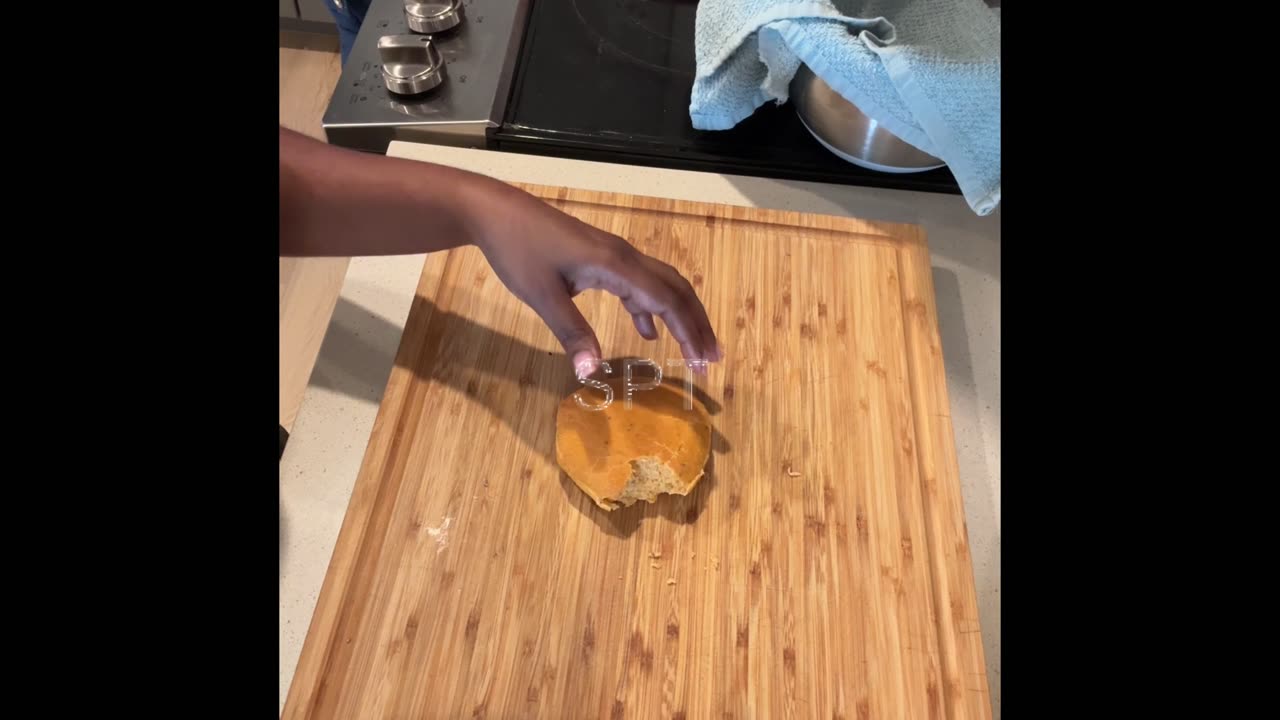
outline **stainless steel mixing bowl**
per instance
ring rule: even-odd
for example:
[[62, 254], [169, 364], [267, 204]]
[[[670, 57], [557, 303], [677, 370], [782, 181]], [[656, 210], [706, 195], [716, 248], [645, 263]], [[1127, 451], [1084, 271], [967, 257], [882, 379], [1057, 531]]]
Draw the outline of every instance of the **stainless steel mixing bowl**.
[[798, 115], [811, 134], [830, 151], [845, 160], [866, 168], [883, 172], [902, 173], [921, 172], [943, 167], [943, 161], [914, 147], [891, 133], [833, 90], [827, 83], [813, 73], [807, 65], [801, 64], [790, 85], [789, 94]]

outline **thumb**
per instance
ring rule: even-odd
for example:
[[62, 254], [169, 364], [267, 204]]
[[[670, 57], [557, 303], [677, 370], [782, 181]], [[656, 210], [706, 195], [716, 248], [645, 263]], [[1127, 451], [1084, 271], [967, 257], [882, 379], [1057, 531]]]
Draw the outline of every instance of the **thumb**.
[[595, 372], [599, 366], [601, 353], [595, 333], [567, 293], [553, 293], [547, 300], [544, 308], [535, 308], [544, 321], [562, 345], [578, 377], [583, 379]]

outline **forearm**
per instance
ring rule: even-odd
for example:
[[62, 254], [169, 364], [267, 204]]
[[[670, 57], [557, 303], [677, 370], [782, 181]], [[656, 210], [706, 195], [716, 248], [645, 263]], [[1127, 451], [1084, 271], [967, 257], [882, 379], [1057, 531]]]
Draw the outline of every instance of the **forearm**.
[[363, 153], [331, 146], [282, 128], [280, 132], [280, 256], [356, 256], [417, 254], [477, 243], [487, 204], [500, 203], [512, 188], [494, 180], [454, 168]]

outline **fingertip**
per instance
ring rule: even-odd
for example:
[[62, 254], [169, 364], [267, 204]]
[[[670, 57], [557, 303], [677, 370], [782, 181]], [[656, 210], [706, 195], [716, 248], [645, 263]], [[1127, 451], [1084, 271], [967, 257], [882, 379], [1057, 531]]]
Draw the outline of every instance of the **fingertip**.
[[574, 354], [572, 361], [578, 379], [583, 380], [595, 373], [599, 366], [599, 360], [592, 351], [583, 350]]

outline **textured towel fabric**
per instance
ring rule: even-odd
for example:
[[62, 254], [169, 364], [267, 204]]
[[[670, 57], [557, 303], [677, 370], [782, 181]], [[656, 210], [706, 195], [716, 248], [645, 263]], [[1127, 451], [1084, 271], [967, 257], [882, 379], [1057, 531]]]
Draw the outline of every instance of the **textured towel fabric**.
[[697, 67], [690, 105], [691, 124], [699, 130], [730, 129], [767, 101], [782, 103], [788, 99], [788, 85], [802, 61], [844, 98], [901, 139], [947, 163], [972, 210], [987, 216], [1000, 202], [1000, 14], [977, 0], [701, 0], [696, 13], [695, 48]]

